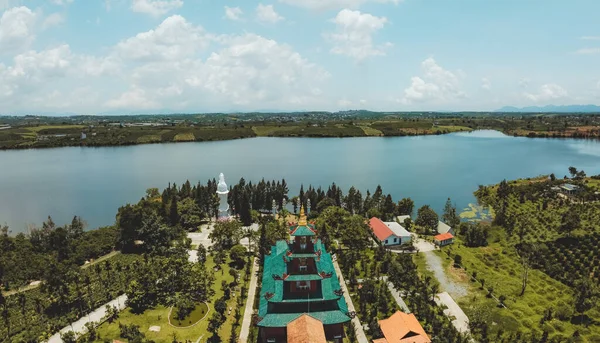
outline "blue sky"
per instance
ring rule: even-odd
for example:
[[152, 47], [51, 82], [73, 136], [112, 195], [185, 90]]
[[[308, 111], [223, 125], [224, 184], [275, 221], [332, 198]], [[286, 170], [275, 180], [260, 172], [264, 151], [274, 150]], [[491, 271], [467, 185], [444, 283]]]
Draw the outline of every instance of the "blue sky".
[[0, 113], [129, 113], [282, 110], [338, 110], [362, 108], [376, 110], [492, 110], [507, 105], [600, 104], [600, 25], [597, 21], [600, 1], [588, 0], [284, 0], [261, 1], [235, 0], [0, 0]]

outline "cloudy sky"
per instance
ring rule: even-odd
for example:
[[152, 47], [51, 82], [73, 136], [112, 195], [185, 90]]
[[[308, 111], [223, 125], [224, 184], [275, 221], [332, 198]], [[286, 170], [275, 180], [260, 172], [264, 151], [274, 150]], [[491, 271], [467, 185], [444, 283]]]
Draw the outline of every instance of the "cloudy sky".
[[259, 2], [251, 0], [0, 0], [0, 113], [127, 113], [277, 110], [337, 110], [362, 108], [378, 110], [492, 110], [507, 105], [600, 104], [600, 0], [267, 0]]

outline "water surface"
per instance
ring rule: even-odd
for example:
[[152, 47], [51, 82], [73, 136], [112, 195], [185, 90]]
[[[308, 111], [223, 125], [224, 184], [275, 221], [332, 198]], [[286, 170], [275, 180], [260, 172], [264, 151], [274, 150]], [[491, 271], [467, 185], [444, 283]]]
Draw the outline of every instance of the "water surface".
[[0, 223], [8, 223], [13, 233], [25, 231], [28, 224], [39, 225], [50, 214], [58, 225], [70, 221], [74, 215], [82, 216], [92, 228], [114, 223], [117, 209], [125, 203], [137, 202], [149, 187], [163, 188], [170, 182], [181, 183], [188, 179], [193, 183], [217, 177], [223, 171], [229, 184], [242, 178], [252, 180], [285, 178], [292, 192], [297, 192], [301, 183], [327, 186], [334, 181], [346, 190], [353, 185], [364, 191], [380, 185], [397, 200], [410, 196], [418, 205], [431, 204], [439, 213], [450, 196], [460, 209], [474, 200], [472, 193], [481, 184], [497, 183], [502, 180], [553, 173], [560, 177], [567, 174], [569, 165], [585, 170], [590, 175], [600, 173], [600, 143], [596, 141], [565, 139], [520, 138], [508, 137], [492, 130], [436, 136], [402, 137], [322, 138], [260, 138], [215, 142], [142, 145], [122, 147], [84, 148], [76, 147], [51, 149], [0, 151]]

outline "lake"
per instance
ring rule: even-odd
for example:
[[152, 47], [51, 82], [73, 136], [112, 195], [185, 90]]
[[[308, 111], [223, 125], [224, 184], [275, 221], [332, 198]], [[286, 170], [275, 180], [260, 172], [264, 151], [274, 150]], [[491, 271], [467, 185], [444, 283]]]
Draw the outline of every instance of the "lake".
[[378, 184], [397, 201], [402, 197], [411, 197], [417, 205], [430, 204], [439, 214], [449, 196], [460, 210], [475, 200], [472, 194], [479, 185], [496, 183], [504, 179], [512, 179], [554, 173], [559, 177], [568, 174], [568, 166], [574, 166], [590, 175], [600, 174], [600, 142], [591, 140], [524, 138], [509, 137], [494, 131], [483, 131], [438, 136], [346, 138], [256, 138], [230, 141], [145, 145], [121, 147], [81, 148], [77, 147], [35, 150], [0, 151], [0, 223], [8, 224], [13, 233], [24, 232], [29, 224], [41, 225], [49, 214], [60, 226], [78, 215], [88, 222], [90, 228], [113, 224], [117, 210], [122, 205], [139, 201], [149, 187], [165, 188], [170, 181], [180, 185], [188, 179], [193, 183], [217, 177], [220, 172], [224, 173], [228, 184], [236, 183], [241, 177], [254, 181], [285, 178], [290, 188], [290, 197], [304, 184], [327, 186], [335, 182], [346, 190], [353, 185], [365, 193], [366, 189], [374, 190]]

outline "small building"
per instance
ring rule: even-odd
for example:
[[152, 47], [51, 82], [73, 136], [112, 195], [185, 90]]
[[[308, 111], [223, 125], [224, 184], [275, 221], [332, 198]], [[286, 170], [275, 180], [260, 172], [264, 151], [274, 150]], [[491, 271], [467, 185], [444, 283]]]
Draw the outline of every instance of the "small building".
[[85, 132], [81, 132], [81, 137], [80, 135], [81, 139], [81, 140], [85, 140], [87, 137], [86, 133]]
[[580, 191], [581, 189], [579, 186], [571, 184], [564, 184], [560, 186], [561, 191], [565, 194], [570, 195], [574, 195]]
[[372, 217], [369, 222], [370, 227], [373, 233], [379, 242], [385, 246], [399, 245], [409, 243], [411, 242], [411, 236], [409, 232], [397, 222], [384, 222], [379, 219], [380, 218]]
[[384, 337], [373, 341], [373, 343], [430, 343], [431, 341], [429, 337], [413, 313], [409, 314], [399, 311], [398, 311], [386, 319], [378, 320], [379, 325]]
[[442, 234], [449, 233], [452, 235], [456, 234], [455, 233], [452, 227], [440, 221], [438, 221], [438, 223], [437, 230], [438, 234]]
[[439, 234], [434, 237], [434, 243], [440, 247], [452, 244], [453, 242], [454, 237], [452, 234], [448, 232], [449, 233]]
[[307, 314], [304, 314], [287, 324], [287, 343], [327, 343], [323, 323]]

